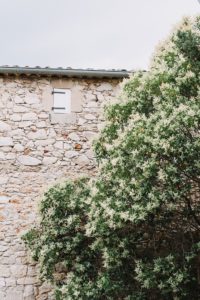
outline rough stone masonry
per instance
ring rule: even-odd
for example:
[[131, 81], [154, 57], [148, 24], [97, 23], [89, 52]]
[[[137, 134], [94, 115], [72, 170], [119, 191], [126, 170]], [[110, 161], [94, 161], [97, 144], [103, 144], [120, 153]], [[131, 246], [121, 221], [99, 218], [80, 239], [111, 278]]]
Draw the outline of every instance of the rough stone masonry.
[[[76, 177], [83, 173], [92, 174], [96, 171], [93, 154], [91, 147], [91, 140], [95, 138], [102, 125], [102, 107], [116, 96], [121, 78], [96, 79], [85, 76], [81, 78], [61, 78], [32, 75], [28, 76], [11, 74], [6, 76], [2, 74], [0, 78], [0, 300], [41, 300], [54, 299], [49, 286], [40, 283], [37, 274], [37, 267], [28, 254], [21, 239], [22, 234], [26, 232], [37, 219], [37, 205], [45, 189], [59, 181], [71, 177]], [[52, 112], [53, 98], [52, 92], [53, 88], [67, 88], [71, 90], [71, 112], [67, 114], [56, 114]]]

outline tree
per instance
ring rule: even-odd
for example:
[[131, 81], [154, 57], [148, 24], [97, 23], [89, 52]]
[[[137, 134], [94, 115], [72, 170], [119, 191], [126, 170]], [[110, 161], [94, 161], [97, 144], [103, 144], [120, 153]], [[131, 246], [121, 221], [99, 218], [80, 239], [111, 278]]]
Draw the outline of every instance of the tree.
[[198, 299], [200, 295], [199, 251], [200, 247], [199, 233], [200, 223], [200, 91], [200, 16], [193, 19], [185, 19], [174, 31], [166, 42], [161, 45], [155, 54], [149, 72], [137, 72], [123, 84], [123, 93], [117, 103], [108, 106], [105, 111], [106, 124], [94, 147], [99, 166], [99, 173], [95, 179], [81, 179], [51, 188], [45, 195], [41, 203], [40, 213], [42, 218], [38, 227], [30, 230], [24, 238], [41, 268], [41, 277], [54, 281], [56, 299], [125, 299], [129, 300], [138, 299]]

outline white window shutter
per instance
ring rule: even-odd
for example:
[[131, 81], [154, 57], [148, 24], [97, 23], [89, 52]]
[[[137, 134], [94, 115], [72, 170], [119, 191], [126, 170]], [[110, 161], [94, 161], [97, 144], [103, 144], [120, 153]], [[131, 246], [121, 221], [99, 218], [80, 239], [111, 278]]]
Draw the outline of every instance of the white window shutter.
[[55, 89], [53, 90], [54, 100], [54, 104], [53, 109], [54, 113], [70, 113], [71, 111], [71, 90], [67, 89]]

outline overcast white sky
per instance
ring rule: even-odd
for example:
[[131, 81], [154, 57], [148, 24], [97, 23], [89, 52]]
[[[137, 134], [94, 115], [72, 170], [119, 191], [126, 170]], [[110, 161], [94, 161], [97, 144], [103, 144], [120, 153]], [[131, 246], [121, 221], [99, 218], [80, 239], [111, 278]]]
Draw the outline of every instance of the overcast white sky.
[[189, 15], [194, 15], [200, 13], [200, 5], [197, 0], [0, 0], [0, 65], [43, 66], [60, 67], [87, 68], [106, 68], [147, 69], [150, 58], [154, 48], [159, 41], [165, 39], [174, 24], [180, 21], [182, 16]]

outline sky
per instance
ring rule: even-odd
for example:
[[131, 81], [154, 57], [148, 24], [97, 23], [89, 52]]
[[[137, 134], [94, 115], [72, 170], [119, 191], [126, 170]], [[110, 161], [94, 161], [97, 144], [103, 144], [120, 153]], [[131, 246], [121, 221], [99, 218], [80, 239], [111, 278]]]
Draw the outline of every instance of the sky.
[[0, 0], [0, 65], [38, 66], [83, 68], [118, 69], [126, 69], [130, 70], [143, 69], [148, 69], [149, 62], [155, 47], [159, 42], [166, 38], [173, 27], [180, 21], [183, 16], [200, 14], [200, 5], [197, 0]]

